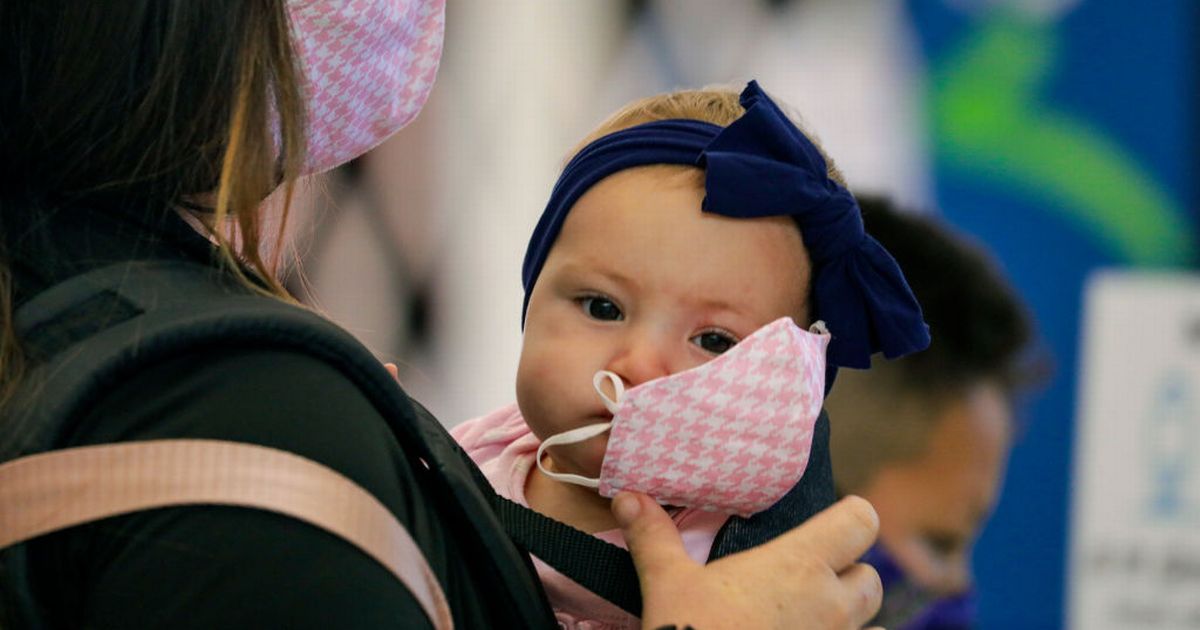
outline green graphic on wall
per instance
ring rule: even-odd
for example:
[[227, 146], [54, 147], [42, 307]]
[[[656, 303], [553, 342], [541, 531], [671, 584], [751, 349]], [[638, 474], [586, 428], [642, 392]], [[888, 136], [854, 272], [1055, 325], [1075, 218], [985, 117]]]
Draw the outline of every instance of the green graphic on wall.
[[1195, 231], [1182, 209], [1146, 169], [1101, 130], [1042, 101], [1038, 92], [1053, 70], [1056, 54], [1054, 24], [1007, 14], [997, 14], [980, 22], [979, 28], [933, 72], [930, 101], [936, 148], [941, 169], [963, 172], [1001, 186], [1012, 186], [1044, 201], [1047, 207], [1094, 236], [1115, 255], [1131, 264], [1149, 266], [1181, 266], [1196, 259]]

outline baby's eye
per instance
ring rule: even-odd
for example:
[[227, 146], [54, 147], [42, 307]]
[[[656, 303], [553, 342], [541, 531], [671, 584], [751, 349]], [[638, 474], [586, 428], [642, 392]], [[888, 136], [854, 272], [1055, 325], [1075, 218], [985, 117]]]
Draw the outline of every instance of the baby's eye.
[[706, 351], [715, 354], [722, 354], [737, 344], [737, 340], [725, 333], [717, 331], [709, 331], [697, 335], [690, 340]]
[[588, 296], [580, 299], [580, 303], [585, 313], [591, 318], [602, 321], [619, 321], [623, 319], [623, 314], [618, 306], [611, 300], [607, 298], [599, 296]]

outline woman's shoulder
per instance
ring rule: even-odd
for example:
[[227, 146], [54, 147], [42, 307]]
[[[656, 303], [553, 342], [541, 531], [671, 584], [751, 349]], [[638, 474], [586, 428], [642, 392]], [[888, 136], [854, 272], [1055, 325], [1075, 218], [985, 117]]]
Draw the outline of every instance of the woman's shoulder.
[[[165, 613], [186, 627], [278, 625], [283, 618], [298, 627], [375, 627], [389, 619], [417, 620], [422, 616], [415, 599], [381, 565], [320, 529], [269, 512], [218, 506], [187, 506], [141, 512], [89, 524], [40, 539], [30, 546], [31, 563], [40, 571], [35, 594], [64, 611], [74, 593], [87, 593], [90, 617], [72, 617], [66, 625], [84, 625], [92, 619], [120, 620], [112, 625], [162, 625]], [[154, 439], [195, 438], [248, 442], [286, 450], [334, 469], [379, 499], [405, 526], [438, 571], [461, 572], [460, 559], [448, 555], [448, 540], [389, 425], [356, 384], [333, 366], [303, 352], [211, 346], [147, 366], [111, 390], [76, 425], [65, 446]], [[128, 592], [156, 603], [148, 607], [132, 604]], [[74, 566], [89, 567], [86, 573], [72, 574]]]
[[395, 482], [398, 469], [407, 467], [406, 459], [382, 414], [352, 380], [334, 366], [301, 351], [217, 346], [190, 351], [146, 367], [107, 392], [76, 426], [65, 446], [152, 439], [193, 438], [229, 440], [263, 445], [285, 450], [324, 464], [344, 474], [396, 511], [405, 503]]

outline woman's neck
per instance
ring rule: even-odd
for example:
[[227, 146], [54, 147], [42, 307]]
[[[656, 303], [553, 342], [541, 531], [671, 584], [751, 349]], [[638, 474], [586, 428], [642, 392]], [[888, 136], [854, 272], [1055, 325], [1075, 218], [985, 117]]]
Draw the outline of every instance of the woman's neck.
[[[600, 496], [595, 489], [557, 481], [541, 473], [535, 465], [531, 469], [525, 483], [525, 496], [530, 508], [544, 515], [574, 527], [589, 534], [618, 528], [617, 523], [610, 511], [611, 500]], [[550, 471], [558, 472], [551, 457], [546, 455], [542, 464]]]

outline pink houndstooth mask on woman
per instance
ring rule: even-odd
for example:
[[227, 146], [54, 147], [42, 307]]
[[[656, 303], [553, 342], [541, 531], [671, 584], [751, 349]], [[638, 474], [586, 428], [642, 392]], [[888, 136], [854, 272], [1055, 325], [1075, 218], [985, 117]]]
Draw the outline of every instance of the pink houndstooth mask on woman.
[[[798, 483], [807, 467], [814, 429], [823, 401], [826, 349], [831, 338], [821, 321], [806, 332], [785, 316], [760, 329], [723, 354], [698, 367], [647, 382], [625, 391], [621, 379], [610, 371], [599, 371], [592, 382], [614, 417], [610, 422], [588, 425], [552, 436], [543, 442], [536, 453], [540, 471], [557, 480], [599, 489], [601, 496], [611, 497], [623, 489], [646, 493], [660, 503], [747, 516], [770, 507]], [[611, 431], [599, 478], [552, 472], [541, 466], [546, 447], [583, 441]], [[615, 388], [616, 400], [610, 399], [599, 386], [608, 378]]]
[[410, 122], [419, 112], [430, 93], [442, 51], [445, 0], [291, 0], [286, 4], [292, 22], [294, 43], [304, 74], [308, 113], [306, 173], [318, 173], [335, 167], [368, 152]]

